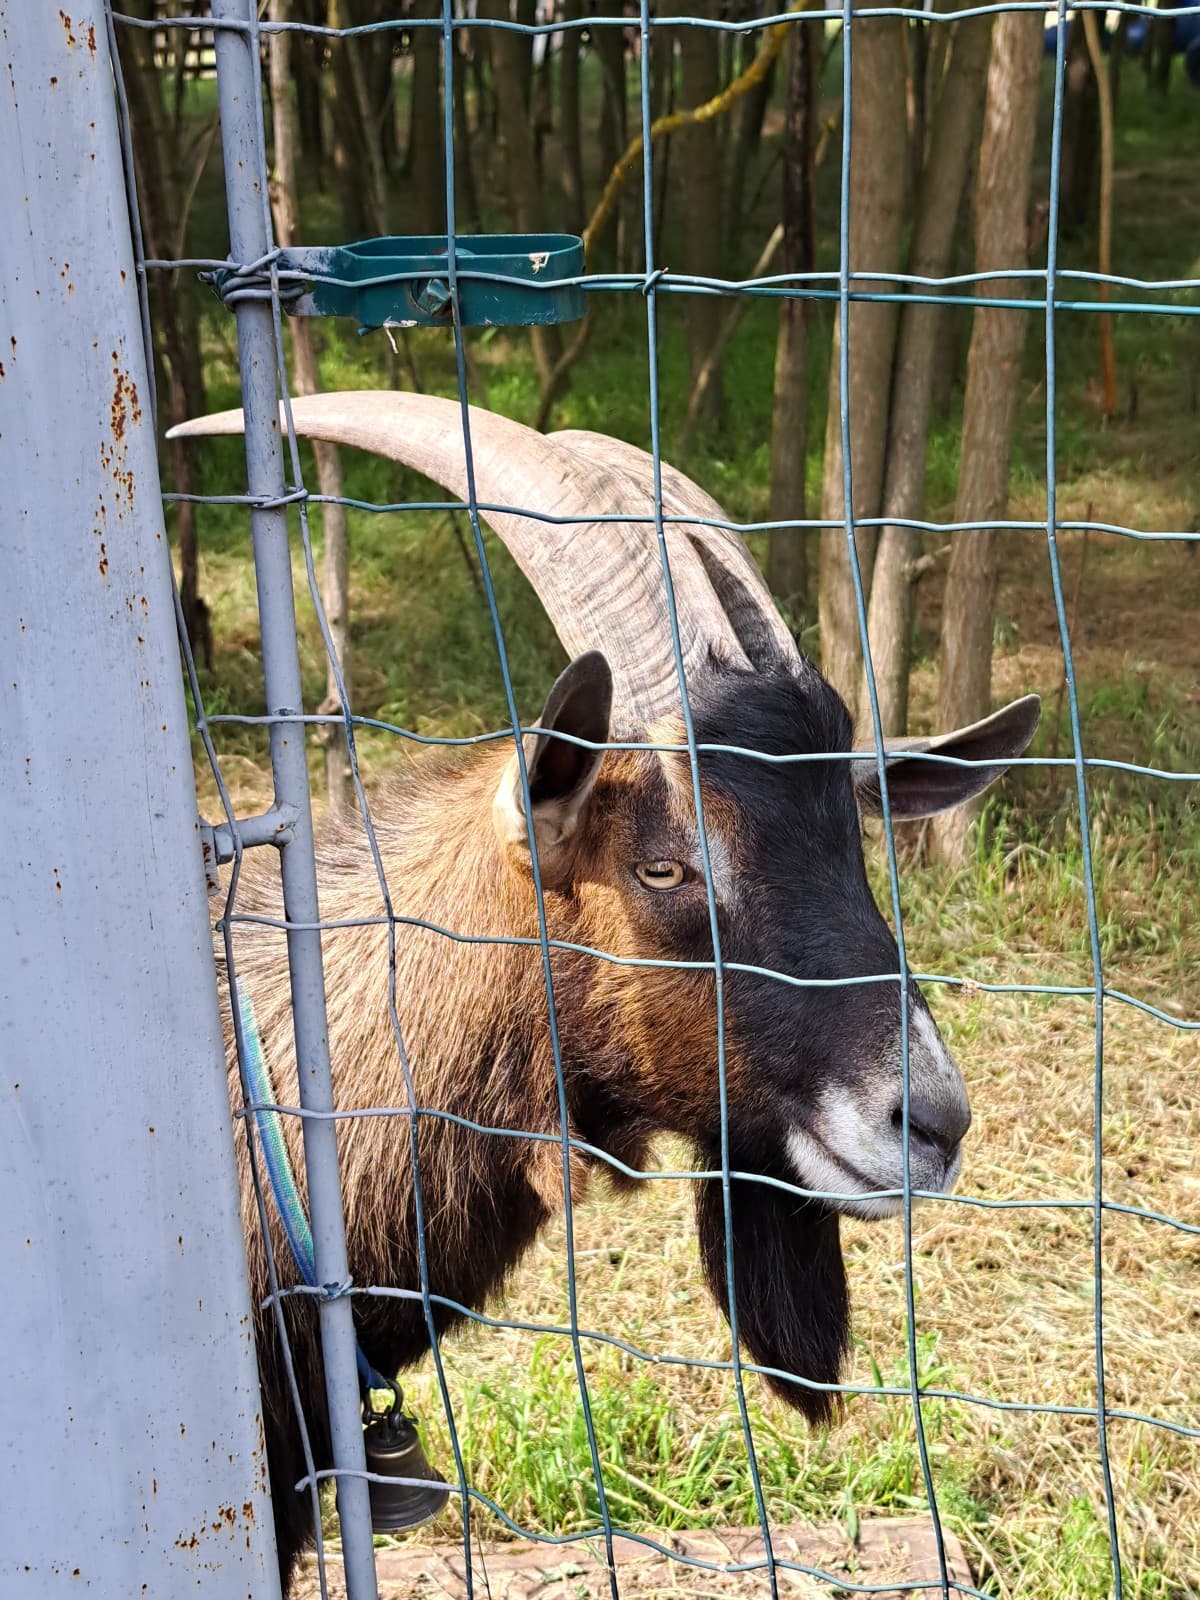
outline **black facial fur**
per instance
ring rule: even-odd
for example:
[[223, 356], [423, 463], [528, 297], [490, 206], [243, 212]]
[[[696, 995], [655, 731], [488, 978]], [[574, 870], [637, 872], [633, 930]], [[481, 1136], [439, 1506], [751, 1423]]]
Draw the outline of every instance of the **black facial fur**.
[[[896, 945], [868, 887], [849, 763], [842, 761], [763, 762], [732, 753], [703, 753], [700, 760], [705, 785], [730, 796], [738, 818], [735, 903], [720, 919], [723, 961], [759, 966], [799, 978], [860, 977], [897, 971]], [[841, 988], [802, 987], [736, 970], [726, 974], [728, 1034], [756, 1089], [731, 1108], [733, 1167], [797, 1183], [783, 1140], [789, 1123], [801, 1122], [826, 1085], [837, 1080], [849, 1087], [875, 1061], [880, 1041], [899, 1020], [895, 981]], [[849, 1297], [840, 1248], [838, 1216], [830, 1208], [768, 1185], [735, 1179], [731, 1194], [735, 1302], [740, 1341], [755, 1362], [817, 1383], [836, 1384], [849, 1343]], [[772, 755], [850, 751], [852, 722], [838, 694], [815, 672], [746, 675], [715, 672], [696, 696], [696, 735], [699, 743], [734, 745]], [[719, 1181], [700, 1183], [695, 1208], [705, 1277], [720, 1309], [728, 1314], [724, 1202]], [[836, 1395], [770, 1377], [768, 1385], [813, 1422], [827, 1421], [836, 1406]], [[706, 1165], [720, 1165], [715, 1139], [705, 1153]]]
[[[836, 1384], [849, 1346], [849, 1298], [840, 1247], [838, 1216], [819, 1204], [762, 1183], [734, 1179], [731, 1186], [732, 1246], [735, 1303], [740, 1341], [755, 1362], [817, 1383]], [[723, 1191], [719, 1180], [704, 1180], [697, 1185], [696, 1212], [701, 1257], [706, 1279], [719, 1308], [728, 1316], [728, 1289]], [[776, 1377], [765, 1378], [770, 1387], [814, 1424], [828, 1421], [837, 1406], [837, 1395]], [[763, 1164], [757, 1154], [751, 1163], [731, 1159], [732, 1166], [760, 1170]], [[719, 1151], [707, 1150], [704, 1159], [708, 1166], [719, 1166]], [[794, 1173], [777, 1169], [769, 1175], [795, 1182]]]
[[[760, 967], [800, 979], [864, 978], [898, 971], [897, 945], [870, 892], [862, 851], [861, 830], [848, 761], [762, 762], [742, 754], [705, 752], [700, 759], [705, 784], [730, 796], [738, 815], [736, 902], [721, 920], [722, 960]], [[899, 993], [894, 980], [843, 988], [804, 987], [734, 971], [726, 976], [731, 1029], [763, 1085], [802, 1102], [817, 1084], [841, 1073], [853, 1076], [874, 1059], [877, 1035], [899, 1024]], [[698, 696], [697, 741], [733, 745], [771, 755], [845, 753], [851, 748], [851, 721], [839, 695], [812, 669], [802, 674], [714, 674]]]

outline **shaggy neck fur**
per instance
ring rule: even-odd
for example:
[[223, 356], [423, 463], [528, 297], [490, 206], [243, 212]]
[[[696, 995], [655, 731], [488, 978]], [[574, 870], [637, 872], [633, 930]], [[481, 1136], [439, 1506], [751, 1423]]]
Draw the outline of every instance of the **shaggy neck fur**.
[[[381, 796], [373, 816], [395, 915], [393, 980], [385, 904], [360, 824], [333, 824], [318, 851], [323, 918], [381, 918], [384, 925], [329, 930], [324, 937], [329, 1035], [339, 1110], [410, 1104], [395, 1022], [419, 1106], [429, 1113], [418, 1120], [417, 1143], [434, 1326], [439, 1335], [462, 1317], [449, 1303], [480, 1309], [495, 1293], [564, 1196], [558, 1105], [540, 946], [465, 942], [491, 934], [537, 941], [536, 904], [530, 882], [504, 862], [490, 824], [490, 806], [508, 750], [480, 759], [421, 765], [396, 794]], [[341, 1121], [338, 1138], [351, 1275], [358, 1285], [421, 1290], [411, 1119], [395, 1115]], [[275, 1318], [269, 1307], [260, 1316], [259, 1345], [279, 1551], [285, 1578], [312, 1532], [310, 1499], [290, 1491], [305, 1470]], [[278, 1100], [296, 1104], [295, 1056], [283, 934], [254, 924], [238, 924], [234, 950], [240, 984], [250, 994]], [[371, 1363], [386, 1374], [401, 1371], [429, 1349], [429, 1328], [420, 1299], [360, 1297], [354, 1305], [360, 1341]], [[315, 1460], [330, 1464], [315, 1300], [295, 1295], [283, 1304]], [[254, 1298], [267, 1294], [266, 1260], [243, 1151], [243, 1200]], [[283, 911], [269, 874], [250, 861], [238, 909], [278, 917]], [[553, 965], [560, 1017], [578, 1007], [583, 993], [579, 959], [556, 953]], [[550, 894], [547, 907], [555, 937], [573, 937], [579, 908], [565, 896]], [[299, 1279], [269, 1199], [272, 1244], [280, 1280], [287, 1287]], [[298, 1184], [305, 1190], [300, 1121], [284, 1119]], [[455, 1115], [477, 1125], [553, 1136], [552, 1141], [482, 1134], [448, 1119]], [[462, 936], [457, 940], [412, 924], [423, 920]], [[573, 1057], [564, 1063], [573, 1081], [578, 1069]]]

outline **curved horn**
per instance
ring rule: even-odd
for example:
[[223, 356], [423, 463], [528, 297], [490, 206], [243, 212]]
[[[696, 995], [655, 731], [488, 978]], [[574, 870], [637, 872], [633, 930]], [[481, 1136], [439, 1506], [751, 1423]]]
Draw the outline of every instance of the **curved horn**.
[[[549, 437], [495, 413], [469, 408], [476, 491], [481, 503], [513, 508], [483, 513], [537, 592], [565, 648], [574, 657], [599, 646], [608, 655], [614, 678], [614, 737], [626, 737], [679, 706], [679, 692], [667, 620], [665, 586], [652, 526], [646, 522], [595, 522], [597, 514], [646, 518], [652, 505], [644, 486], [644, 472], [611, 453], [598, 461], [596, 449]], [[297, 435], [372, 450], [422, 473], [452, 493], [467, 499], [467, 475], [459, 403], [445, 398], [384, 391], [354, 391], [297, 397], [290, 403]], [[735, 665], [748, 666], [748, 655], [687, 532], [672, 525], [666, 535], [688, 681], [714, 651]], [[243, 433], [243, 413], [236, 410], [185, 422], [169, 430], [171, 438]], [[582, 519], [562, 524], [538, 520], [546, 516]]]
[[[730, 526], [709, 526], [730, 521], [720, 504], [679, 470], [662, 460], [661, 477], [664, 514], [671, 517], [693, 516], [707, 520], [693, 524], [675, 523], [670, 526], [687, 534], [711, 581], [722, 606], [750, 662], [759, 669], [782, 663], [799, 672], [805, 661], [778, 609], [759, 567], [740, 534]], [[549, 433], [549, 438], [586, 453], [589, 459], [621, 467], [638, 481], [649, 505], [653, 504], [654, 483], [652, 454], [624, 441], [581, 429]]]

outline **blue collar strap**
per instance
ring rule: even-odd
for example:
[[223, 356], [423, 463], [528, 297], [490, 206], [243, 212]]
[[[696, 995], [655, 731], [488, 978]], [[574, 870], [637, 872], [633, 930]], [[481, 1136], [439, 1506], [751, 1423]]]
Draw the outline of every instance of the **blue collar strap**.
[[[248, 1088], [272, 1193], [295, 1264], [306, 1285], [316, 1287], [315, 1255], [310, 1225], [296, 1183], [282, 1128], [282, 1117], [276, 1109], [265, 1109], [276, 1104], [274, 1089], [254, 1016], [252, 1003], [246, 990], [238, 988], [238, 1007], [245, 1047], [245, 1070]], [[365, 1390], [396, 1390], [396, 1385], [378, 1373], [367, 1360], [360, 1346], [355, 1347], [360, 1380]]]

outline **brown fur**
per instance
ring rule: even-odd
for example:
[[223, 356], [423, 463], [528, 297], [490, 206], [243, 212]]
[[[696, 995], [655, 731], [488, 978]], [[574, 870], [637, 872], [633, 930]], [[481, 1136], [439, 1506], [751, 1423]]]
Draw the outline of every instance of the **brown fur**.
[[[476, 1309], [492, 1295], [564, 1195], [558, 1103], [541, 949], [533, 945], [468, 944], [397, 920], [395, 1002], [403, 1042], [421, 1110], [455, 1113], [481, 1125], [554, 1135], [554, 1142], [490, 1137], [429, 1114], [419, 1117], [419, 1155], [432, 1293]], [[711, 973], [626, 966], [557, 949], [551, 960], [572, 1135], [589, 1139], [632, 1166], [642, 1162], [650, 1133], [668, 1129], [699, 1141], [711, 1126], [716, 1094], [714, 985]], [[529, 866], [496, 839], [490, 807], [510, 752], [507, 746], [479, 756], [424, 762], [374, 806], [374, 821], [396, 919], [423, 919], [461, 935], [538, 938], [537, 908]], [[680, 759], [638, 751], [606, 755], [567, 873], [545, 891], [549, 937], [625, 956], [674, 956], [662, 905], [639, 889], [630, 871], [654, 837], [653, 860], [693, 818], [686, 771], [663, 783], [663, 765]], [[380, 924], [331, 930], [324, 937], [329, 1032], [337, 1109], [407, 1108], [404, 1071], [389, 1007], [388, 929]], [[410, 1119], [396, 1116], [344, 1119], [338, 1133], [351, 1274], [356, 1285], [419, 1289]], [[237, 922], [234, 949], [239, 985], [249, 994], [279, 1103], [297, 1102], [289, 988], [282, 930]], [[259, 1338], [278, 1538], [285, 1577], [311, 1529], [309, 1500], [291, 1492], [304, 1467], [273, 1314], [260, 1316]], [[385, 918], [384, 902], [360, 822], [332, 825], [318, 848], [323, 919]], [[419, 1358], [430, 1340], [419, 1301], [356, 1298], [359, 1339], [373, 1365], [390, 1374]], [[286, 1313], [317, 1464], [329, 1465], [314, 1299], [289, 1296]], [[237, 911], [281, 915], [270, 864], [248, 857]], [[243, 1190], [253, 1294], [259, 1302], [267, 1291], [266, 1258], [243, 1149]], [[269, 1199], [274, 1256], [284, 1285], [298, 1278]], [[284, 1118], [297, 1179], [303, 1188], [299, 1118]], [[732, 1047], [728, 1067], [731, 1093], [751, 1094], [749, 1081]], [[711, 825], [737, 835], [732, 808], [715, 795]], [[572, 1155], [572, 1190], [582, 1189], [594, 1161]], [[434, 1309], [439, 1332], [457, 1318], [444, 1307]]]

